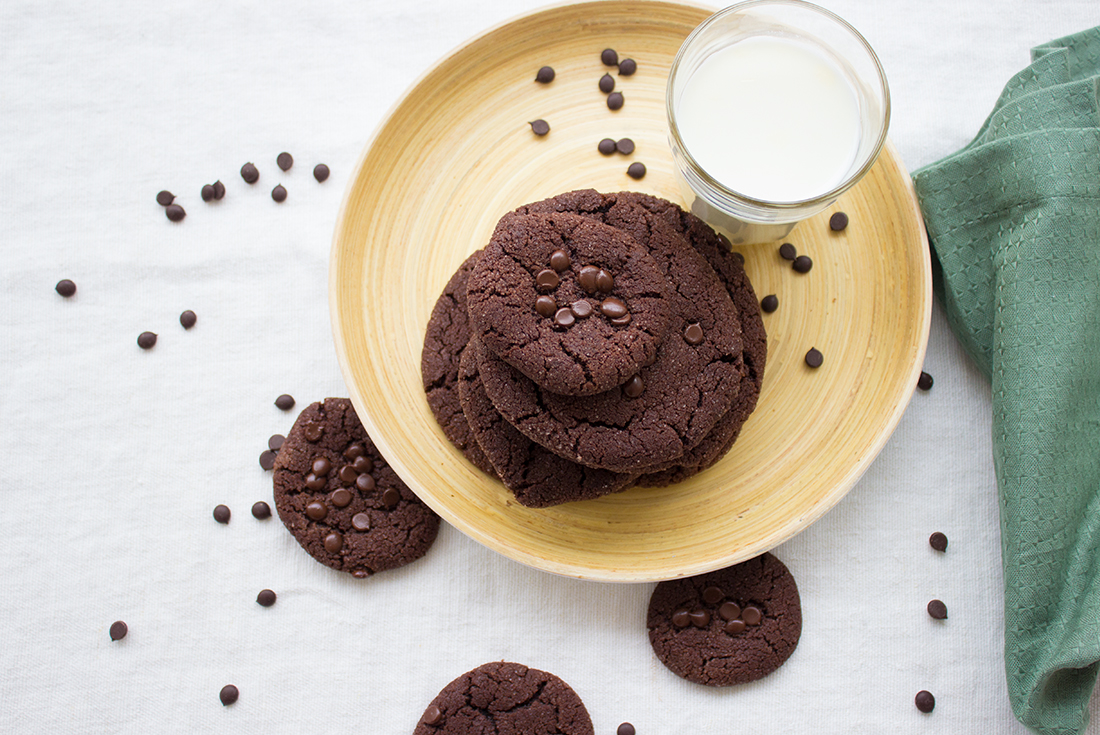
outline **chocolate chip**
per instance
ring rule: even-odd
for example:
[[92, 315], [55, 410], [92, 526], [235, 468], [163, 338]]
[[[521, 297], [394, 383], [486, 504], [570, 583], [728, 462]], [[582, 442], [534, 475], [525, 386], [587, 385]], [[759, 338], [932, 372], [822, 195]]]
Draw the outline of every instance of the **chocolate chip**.
[[812, 269], [813, 263], [809, 257], [805, 255], [799, 255], [793, 260], [792, 267], [795, 271], [803, 274], [808, 272]]
[[359, 455], [354, 458], [352, 465], [356, 472], [361, 473], [368, 473], [372, 471], [374, 466], [371, 458], [364, 455]]
[[352, 461], [365, 454], [365, 447], [361, 444], [355, 443], [350, 445], [344, 450], [343, 455], [347, 460]]
[[829, 226], [832, 231], [841, 231], [845, 229], [849, 223], [849, 219], [847, 214], [843, 212], [836, 212], [830, 217]]
[[748, 606], [743, 609], [741, 619], [748, 625], [757, 625], [762, 621], [763, 615], [762, 611], [758, 608], [754, 606]]
[[254, 503], [251, 509], [251, 513], [257, 520], [264, 520], [271, 517], [271, 509], [268, 503], [263, 501], [259, 501]]
[[623, 138], [616, 142], [616, 150], [623, 155], [628, 155], [634, 152], [635, 148], [635, 144], [633, 140], [629, 138]]
[[556, 272], [562, 272], [571, 266], [571, 260], [569, 254], [562, 250], [555, 250], [550, 257], [550, 265]]
[[344, 508], [351, 504], [353, 496], [350, 490], [344, 488], [340, 488], [333, 492], [331, 496], [330, 501], [335, 508]]
[[627, 307], [623, 301], [615, 297], [608, 297], [600, 303], [599, 308], [602, 314], [612, 319], [616, 319], [627, 315]]
[[698, 628], [703, 628], [707, 626], [711, 620], [711, 616], [709, 612], [705, 610], [695, 610], [689, 616], [691, 624]]
[[363, 492], [370, 492], [374, 490], [376, 486], [376, 484], [372, 476], [364, 473], [357, 478], [355, 482], [358, 489]]
[[257, 594], [256, 602], [263, 607], [270, 607], [276, 602], [277, 596], [275, 592], [269, 589], [263, 589]]
[[933, 532], [929, 538], [929, 543], [932, 548], [937, 551], [944, 552], [946, 551], [948, 544], [948, 538], [941, 532]]
[[213, 511], [213, 517], [218, 523], [225, 524], [229, 522], [231, 515], [230, 509], [225, 504], [218, 504]]
[[259, 178], [259, 174], [258, 170], [253, 163], [250, 162], [243, 165], [240, 171], [240, 173], [244, 181], [249, 184], [254, 184]]
[[616, 735], [636, 735], [636, 731], [634, 726], [628, 722], [624, 722], [619, 725], [616, 731]]
[[276, 161], [278, 167], [284, 172], [289, 170], [293, 165], [293, 156], [287, 152], [283, 152], [278, 155]]
[[683, 335], [685, 341], [690, 345], [695, 346], [701, 344], [704, 339], [704, 333], [700, 325], [696, 323], [691, 323], [685, 329]]
[[185, 218], [186, 214], [185, 210], [179, 204], [171, 204], [166, 209], [166, 217], [173, 222], [180, 222]]
[[313, 171], [314, 178], [320, 183], [325, 181], [330, 176], [330, 170], [328, 166], [322, 163], [316, 165]]
[[554, 325], [562, 327], [571, 327], [575, 322], [575, 316], [570, 308], [564, 308], [564, 307], [557, 310], [554, 316]]
[[286, 411], [294, 407], [295, 401], [293, 397], [287, 394], [281, 394], [275, 401], [275, 405], [282, 410]]
[[779, 249], [779, 253], [782, 258], [793, 261], [796, 258], [797, 254], [796, 248], [790, 243], [783, 243]]
[[935, 706], [935, 698], [931, 693], [925, 690], [920, 690], [915, 697], [915, 705], [920, 712], [925, 713], [929, 713], [933, 711]]
[[220, 180], [216, 180], [213, 185], [214, 193], [214, 200], [220, 200], [224, 198], [226, 191], [224, 184]]
[[934, 381], [932, 376], [929, 373], [922, 371], [918, 379], [917, 386], [920, 390], [926, 391], [930, 390], [933, 386]]
[[128, 632], [128, 627], [126, 623], [120, 620], [115, 622], [110, 626], [109, 635], [112, 641], [117, 641], [125, 638]]
[[646, 174], [646, 168], [644, 164], [640, 162], [634, 162], [627, 168], [627, 174], [632, 178], [636, 180], [642, 179]]
[[284, 443], [286, 438], [280, 434], [273, 434], [268, 441], [268, 448], [274, 452], [278, 452]]
[[578, 275], [578, 282], [584, 291], [591, 293], [595, 293], [597, 289], [597, 280], [600, 269], [594, 266], [583, 266]]
[[137, 339], [137, 343], [140, 348], [147, 350], [155, 346], [157, 339], [157, 334], [147, 331], [140, 334]]
[[604, 155], [611, 155], [617, 150], [617, 142], [609, 138], [603, 138], [598, 144], [598, 151]]
[[703, 590], [703, 598], [706, 603], [713, 605], [718, 603], [725, 597], [725, 593], [718, 587], [714, 586], [710, 586]]
[[823, 354], [815, 348], [811, 348], [805, 355], [805, 363], [812, 368], [819, 368], [823, 363]]
[[606, 102], [608, 109], [615, 111], [621, 109], [624, 104], [624, 98], [621, 92], [613, 92], [608, 95]]
[[738, 634], [744, 632], [747, 626], [743, 620], [735, 618], [727, 622], [723, 628], [724, 631], [729, 634]]
[[57, 293], [66, 298], [73, 296], [76, 292], [77, 288], [75, 283], [68, 279], [63, 279], [56, 284], [55, 289]]
[[546, 295], [540, 295], [535, 302], [535, 309], [538, 314], [547, 318], [552, 317], [557, 310], [557, 304], [553, 297]]
[[778, 307], [778, 299], [776, 295], [772, 294], [764, 297], [761, 301], [761, 308], [764, 313], [773, 313]]
[[551, 82], [555, 77], [555, 72], [553, 68], [549, 66], [543, 66], [537, 72], [535, 80], [540, 83], [547, 84]]
[[391, 510], [397, 506], [401, 499], [401, 495], [399, 491], [393, 488], [387, 488], [382, 494], [382, 501], [386, 508]]
[[538, 136], [545, 136], [551, 130], [549, 125], [544, 119], [539, 119], [529, 122], [533, 133]]
[[185, 329], [191, 329], [197, 322], [197, 315], [192, 310], [186, 310], [180, 314], [179, 318], [181, 326]]
[[166, 190], [161, 190], [156, 196], [156, 200], [159, 205], [167, 207], [168, 205], [172, 204], [175, 198], [173, 194]]
[[287, 190], [280, 184], [272, 189], [271, 196], [276, 203], [281, 203], [285, 201], [287, 197]]
[[933, 619], [941, 620], [948, 619], [946, 604], [937, 599], [932, 599], [927, 606], [927, 612]]
[[223, 687], [220, 691], [219, 698], [223, 706], [228, 706], [239, 700], [239, 691], [237, 687], [231, 684]]
[[354, 515], [351, 522], [354, 529], [360, 531], [366, 531], [370, 529], [370, 517], [365, 513], [359, 513]]
[[443, 714], [439, 708], [435, 705], [430, 705], [425, 711], [422, 720], [425, 724], [433, 726], [441, 724], [443, 720]]
[[332, 470], [332, 463], [326, 458], [322, 457], [315, 460], [312, 464], [311, 468], [314, 474], [321, 476], [327, 475]]
[[570, 307], [575, 317], [582, 319], [590, 316], [595, 311], [589, 301], [582, 299], [573, 303]]
[[600, 91], [606, 94], [612, 92], [615, 86], [615, 80], [609, 73], [605, 73], [599, 80], [598, 84]]
[[554, 270], [548, 269], [544, 269], [539, 271], [535, 278], [536, 288], [541, 291], [545, 292], [552, 291], [557, 288], [560, 282], [560, 278]]
[[626, 326], [632, 321], [632, 317], [630, 313], [627, 313], [621, 317], [611, 319], [611, 324], [615, 326]]
[[727, 601], [720, 606], [718, 611], [720, 616], [725, 620], [730, 621], [730, 620], [739, 619], [741, 612], [740, 606], [731, 601]]
[[352, 465], [344, 465], [340, 470], [338, 476], [341, 481], [347, 483], [354, 483], [358, 477], [360, 473], [356, 471]]
[[323, 477], [318, 477], [315, 473], [311, 472], [306, 475], [305, 482], [307, 488], [317, 491], [323, 490], [327, 483], [327, 480]]
[[259, 463], [263, 470], [272, 470], [274, 466], [276, 455], [275, 451], [265, 450], [259, 456]]
[[618, 67], [618, 73], [622, 76], [632, 76], [636, 71], [637, 65], [634, 59], [627, 58], [619, 62]]
[[609, 66], [617, 66], [618, 62], [618, 53], [613, 49], [607, 48], [601, 52], [601, 60], [604, 65]]
[[339, 552], [343, 547], [344, 537], [339, 533], [333, 532], [326, 536], [323, 543], [326, 550], [327, 551], [334, 554]]
[[671, 619], [674, 626], [678, 628], [684, 628], [691, 624], [690, 613], [685, 609], [681, 609], [674, 612]]
[[324, 429], [323, 425], [312, 421], [307, 423], [303, 432], [307, 440], [311, 442], [316, 442], [320, 440], [324, 433]]
[[644, 383], [638, 375], [634, 375], [627, 381], [623, 385], [623, 392], [626, 397], [631, 398], [637, 398], [641, 396], [644, 391]]
[[328, 508], [323, 502], [315, 501], [308, 504], [305, 509], [306, 515], [311, 519], [317, 521], [323, 520], [328, 515]]
[[215, 193], [213, 185], [208, 184], [202, 186], [200, 191], [200, 195], [201, 199], [205, 202], [209, 202], [215, 198]]

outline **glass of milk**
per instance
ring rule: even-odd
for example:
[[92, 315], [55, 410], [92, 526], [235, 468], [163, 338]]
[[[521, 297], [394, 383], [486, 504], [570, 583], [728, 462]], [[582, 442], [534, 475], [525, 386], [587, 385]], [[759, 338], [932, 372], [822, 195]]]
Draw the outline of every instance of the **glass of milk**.
[[863, 177], [873, 164], [885, 140], [890, 116], [889, 90], [880, 62], [866, 40], [849, 24], [831, 12], [802, 0], [753, 0], [728, 7], [707, 19], [687, 37], [672, 65], [665, 95], [670, 141], [683, 194], [692, 212], [739, 244], [771, 242], [786, 236], [797, 222], [821, 212]]

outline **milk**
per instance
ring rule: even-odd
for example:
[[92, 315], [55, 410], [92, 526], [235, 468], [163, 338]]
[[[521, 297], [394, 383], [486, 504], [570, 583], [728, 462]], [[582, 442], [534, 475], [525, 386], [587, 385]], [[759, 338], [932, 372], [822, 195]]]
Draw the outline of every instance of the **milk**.
[[860, 139], [861, 117], [857, 95], [839, 63], [816, 46], [791, 37], [766, 35], [748, 38], [724, 47], [708, 55], [688, 79], [676, 104], [676, 119], [683, 144], [702, 169], [727, 188], [756, 200], [787, 202], [817, 198], [843, 182], [852, 169]]

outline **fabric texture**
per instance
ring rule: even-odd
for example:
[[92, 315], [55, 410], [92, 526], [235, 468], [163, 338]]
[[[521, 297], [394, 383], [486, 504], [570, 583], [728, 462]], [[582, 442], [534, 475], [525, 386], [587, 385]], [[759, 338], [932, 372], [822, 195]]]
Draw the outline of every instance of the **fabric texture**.
[[1032, 49], [1032, 64], [1010, 80], [976, 138], [956, 154], [915, 172], [914, 179], [937, 264], [936, 287], [953, 330], [992, 384], [992, 440], [1001, 507], [1001, 535], [1005, 590], [1005, 663], [1012, 709], [1022, 722], [1040, 733], [1077, 733], [1085, 726], [1100, 659], [1100, 95], [1100, 31], [1100, 26]]

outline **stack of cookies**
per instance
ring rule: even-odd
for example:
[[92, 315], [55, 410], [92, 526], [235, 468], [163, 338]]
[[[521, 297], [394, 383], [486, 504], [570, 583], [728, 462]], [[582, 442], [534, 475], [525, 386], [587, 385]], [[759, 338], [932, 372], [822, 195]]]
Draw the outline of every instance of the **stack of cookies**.
[[663, 487], [712, 466], [731, 448], [759, 396], [767, 349], [759, 305], [738, 254], [731, 252], [725, 239], [673, 203], [640, 193], [581, 190], [520, 207], [500, 220], [487, 246], [469, 257], [449, 281], [430, 316], [422, 357], [422, 377], [429, 404], [447, 437], [479, 468], [500, 478], [523, 506], [542, 507], [602, 496], [638, 484]]

